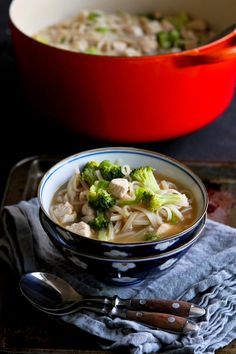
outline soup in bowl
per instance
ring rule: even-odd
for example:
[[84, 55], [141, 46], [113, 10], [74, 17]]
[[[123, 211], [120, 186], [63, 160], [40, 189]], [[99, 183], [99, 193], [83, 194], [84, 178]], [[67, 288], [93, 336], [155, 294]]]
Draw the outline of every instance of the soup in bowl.
[[68, 157], [51, 168], [43, 178], [40, 184], [38, 194], [41, 210], [41, 220], [46, 232], [50, 234], [55, 233], [71, 247], [76, 250], [85, 250], [90, 253], [95, 254], [126, 257], [161, 253], [162, 251], [174, 248], [189, 238], [206, 212], [207, 204], [207, 193], [203, 184], [199, 178], [185, 166], [170, 158], [154, 152], [139, 149], [127, 148], [106, 148], [87, 151]]

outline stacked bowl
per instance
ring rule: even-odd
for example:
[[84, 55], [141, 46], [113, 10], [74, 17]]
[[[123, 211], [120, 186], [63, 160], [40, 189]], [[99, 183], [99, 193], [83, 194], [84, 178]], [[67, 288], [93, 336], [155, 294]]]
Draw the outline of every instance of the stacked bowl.
[[[75, 271], [85, 270], [106, 283], [117, 285], [128, 285], [136, 283], [151, 275], [157, 276], [162, 272], [167, 270], [175, 264], [200, 237], [205, 224], [208, 199], [206, 190], [201, 180], [189, 169], [177, 161], [155, 152], [138, 149], [117, 147], [119, 148], [108, 148], [85, 151], [69, 157], [54, 165], [44, 176], [39, 186], [38, 195], [40, 206], [40, 219], [43, 227], [50, 239], [62, 255], [74, 265]], [[95, 161], [99, 163], [107, 159], [113, 163], [121, 161], [133, 168], [144, 166], [151, 166], [168, 179], [173, 179], [192, 193], [196, 206], [194, 221], [183, 231], [164, 239], [152, 241], [121, 243], [110, 242], [90, 238], [76, 234], [55, 222], [50, 213], [50, 206], [56, 191], [67, 182], [78, 167], [81, 171], [88, 161]]]

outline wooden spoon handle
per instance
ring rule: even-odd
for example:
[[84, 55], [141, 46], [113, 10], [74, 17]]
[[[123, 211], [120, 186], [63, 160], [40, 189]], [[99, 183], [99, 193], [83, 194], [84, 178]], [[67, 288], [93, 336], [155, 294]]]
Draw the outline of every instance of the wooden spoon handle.
[[135, 311], [127, 310], [126, 315], [126, 319], [135, 321], [143, 323], [147, 325], [172, 332], [182, 333], [195, 332], [198, 330], [198, 325], [190, 321], [185, 318], [168, 314], [151, 312]]

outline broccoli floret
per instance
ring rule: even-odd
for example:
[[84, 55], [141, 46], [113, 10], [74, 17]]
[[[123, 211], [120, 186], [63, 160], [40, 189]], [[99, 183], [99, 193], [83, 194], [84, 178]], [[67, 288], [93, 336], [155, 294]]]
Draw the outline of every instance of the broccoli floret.
[[144, 186], [149, 189], [155, 193], [159, 191], [160, 188], [159, 187], [156, 180], [154, 175], [153, 172], [155, 169], [149, 166], [145, 166], [147, 167], [142, 167], [134, 169], [130, 174], [133, 180], [136, 180], [143, 184], [143, 186]]
[[85, 182], [90, 186], [94, 184], [94, 182], [98, 179], [95, 171], [99, 168], [99, 164], [98, 163], [94, 161], [89, 161], [84, 167], [81, 173], [81, 180]]
[[183, 194], [162, 194], [152, 193], [154, 194], [150, 195], [150, 198], [147, 204], [147, 208], [152, 211], [156, 211], [158, 209], [162, 206], [168, 204], [172, 204], [178, 206], [182, 206], [184, 207], [189, 205], [186, 196]]
[[97, 216], [92, 220], [87, 223], [94, 229], [98, 231], [104, 229], [106, 229], [109, 223], [109, 222], [105, 217], [103, 212], [98, 212]]
[[89, 203], [91, 206], [92, 207], [97, 210], [105, 210], [110, 208], [115, 205], [116, 202], [106, 190], [99, 189], [96, 193], [89, 193]]
[[171, 47], [172, 45], [170, 39], [169, 33], [165, 31], [161, 31], [156, 34], [157, 40], [161, 48], [166, 49], [172, 48]]
[[170, 221], [170, 222], [172, 225], [176, 225], [178, 222], [178, 220], [174, 213], [172, 211], [172, 215]]
[[97, 212], [97, 216], [92, 220], [88, 223], [94, 230], [98, 231], [98, 239], [100, 240], [107, 241], [109, 240], [108, 233], [108, 226], [109, 222], [102, 211], [98, 211], [100, 212]]
[[110, 162], [109, 160], [105, 160], [100, 163], [99, 168], [100, 171], [102, 176], [105, 180], [110, 181], [113, 179], [117, 178], [121, 178], [124, 176], [122, 172], [121, 171], [121, 166], [119, 166]]
[[[162, 206], [168, 204], [172, 204], [177, 206], [186, 207], [189, 205], [187, 198], [185, 194], [165, 194], [155, 193], [152, 191], [143, 187], [139, 187], [135, 192], [136, 197], [134, 200], [128, 201], [130, 200], [125, 200], [119, 201], [119, 205], [121, 206], [128, 205], [135, 205], [142, 204], [149, 210], [154, 212], [160, 208]], [[171, 223], [175, 224], [177, 221], [173, 213], [172, 212], [172, 216]]]
[[[189, 203], [187, 198], [185, 194], [176, 194], [178, 193], [166, 194], [155, 193], [152, 191], [141, 187], [136, 190], [136, 197], [134, 201], [132, 202], [135, 204], [144, 204], [147, 208], [149, 210], [154, 212], [159, 209], [162, 205], [172, 204], [176, 206], [185, 207], [189, 206]], [[176, 224], [177, 220], [174, 214], [172, 213], [171, 223]]]
[[88, 20], [93, 21], [94, 21], [99, 17], [102, 15], [98, 12], [94, 11], [92, 12], [90, 12], [88, 16]]
[[135, 199], [133, 200], [120, 200], [119, 203], [120, 206], [128, 205], [132, 205], [145, 204], [145, 205], [149, 202], [150, 198], [153, 193], [153, 192], [150, 191], [142, 187], [138, 188], [137, 188], [135, 192]]
[[173, 24], [176, 29], [181, 30], [189, 21], [189, 16], [185, 11], [181, 12], [177, 15], [173, 16], [167, 16], [165, 19]]
[[83, 52], [87, 54], [91, 54], [98, 55], [100, 54], [99, 50], [95, 47], [90, 47], [86, 49], [83, 51]]
[[154, 232], [148, 232], [150, 233], [146, 233], [144, 236], [145, 240], [148, 241], [153, 241], [161, 239], [160, 235], [158, 235]]
[[156, 34], [157, 40], [161, 48], [166, 49], [168, 49], [177, 46], [181, 43], [180, 38], [180, 32], [176, 29], [174, 29], [167, 32], [165, 31], [161, 31]]
[[96, 189], [96, 190], [101, 189], [107, 190], [109, 186], [109, 182], [105, 180], [98, 180], [100, 181], [95, 181], [94, 185]]
[[106, 188], [108, 188], [110, 182], [102, 180], [100, 181], [95, 181], [95, 182], [90, 188], [90, 190], [88, 196], [88, 201], [91, 207], [97, 210], [105, 210], [111, 208], [116, 202], [116, 200], [112, 198], [112, 196], [107, 192]]
[[146, 204], [148, 203], [150, 199], [153, 194], [153, 192], [146, 189], [142, 187], [138, 188], [135, 192], [136, 197], [135, 199], [137, 205], [139, 203]]
[[107, 27], [100, 27], [96, 28], [96, 31], [102, 33], [106, 33], [110, 32], [110, 29]]
[[98, 239], [102, 241], [109, 241], [108, 230], [106, 229], [102, 229], [98, 231]]

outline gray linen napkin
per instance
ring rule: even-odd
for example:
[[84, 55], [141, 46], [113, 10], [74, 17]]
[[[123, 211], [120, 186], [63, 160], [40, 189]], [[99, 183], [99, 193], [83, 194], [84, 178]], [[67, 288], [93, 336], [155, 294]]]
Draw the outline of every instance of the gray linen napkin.
[[37, 198], [27, 202], [23, 201], [17, 205], [8, 207], [3, 210], [2, 217], [5, 233], [0, 240], [0, 257], [6, 261], [18, 275], [33, 271], [43, 271], [52, 272], [64, 278], [82, 293], [111, 296], [115, 294], [125, 298], [130, 297], [181, 299], [194, 302], [205, 307], [207, 311], [206, 316], [200, 319], [200, 331], [194, 335], [181, 336], [150, 328], [138, 323], [117, 318], [113, 319], [91, 313], [77, 313], [62, 317], [64, 321], [73, 324], [83, 330], [110, 341], [106, 348], [114, 349], [123, 346], [127, 346], [132, 354], [151, 353], [164, 351], [170, 354], [205, 353], [214, 353], [216, 349], [223, 347], [236, 338], [236, 229], [208, 220], [203, 236], [199, 240], [176, 264], [173, 268], [158, 278], [147, 279], [139, 285], [124, 287], [110, 287], [98, 281], [82, 271], [75, 275], [73, 269], [66, 262], [51, 243], [42, 228], [39, 220]]

